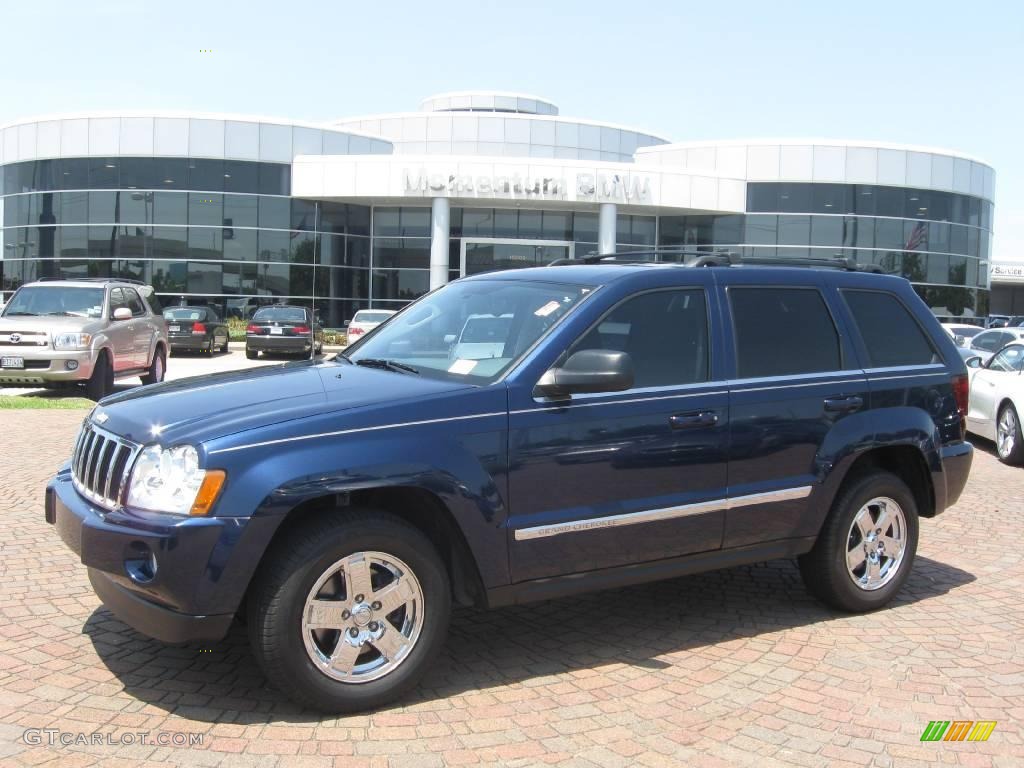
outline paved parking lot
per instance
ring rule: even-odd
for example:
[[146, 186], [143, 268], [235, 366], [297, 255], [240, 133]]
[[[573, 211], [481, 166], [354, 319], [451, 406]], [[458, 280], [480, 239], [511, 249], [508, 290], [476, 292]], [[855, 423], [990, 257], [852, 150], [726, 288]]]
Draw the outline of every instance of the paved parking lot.
[[[42, 519], [42, 484], [69, 451], [82, 411], [0, 412], [0, 516], [0, 762], [67, 767], [88, 765], [311, 766], [430, 766], [474, 764], [588, 766], [834, 766], [1024, 766], [1024, 561], [1020, 545], [1024, 520], [1024, 470], [1003, 467], [983, 444], [962, 502], [937, 520], [923, 521], [917, 567], [894, 607], [871, 615], [847, 616], [827, 610], [806, 596], [793, 563], [779, 562], [488, 613], [457, 612], [447, 649], [419, 692], [401, 706], [368, 715], [326, 719], [297, 709], [264, 684], [239, 628], [214, 647], [167, 648], [127, 628], [98, 604], [81, 566]], [[930, 720], [998, 720], [990, 739], [983, 743], [921, 743], [919, 737]], [[111, 735], [112, 743], [51, 747], [23, 742], [28, 728]], [[201, 747], [141, 745], [139, 732], [201, 734]]]

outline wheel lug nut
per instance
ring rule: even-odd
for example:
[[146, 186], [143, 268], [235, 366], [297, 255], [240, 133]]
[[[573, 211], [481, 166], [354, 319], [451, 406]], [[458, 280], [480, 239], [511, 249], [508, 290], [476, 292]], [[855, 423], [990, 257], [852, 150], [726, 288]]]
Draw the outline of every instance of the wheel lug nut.
[[350, 618], [351, 615], [349, 610], [343, 610], [342, 615], [342, 619], [346, 620]]
[[378, 623], [375, 621], [373, 621], [369, 623], [368, 627], [370, 631], [376, 631], [379, 627]]
[[364, 599], [364, 595], [360, 594], [355, 596], [355, 602], [360, 603], [362, 603]]
[[357, 637], [359, 633], [357, 628], [352, 627], [349, 631], [350, 636], [353, 637]]
[[380, 602], [378, 601], [374, 601], [371, 606], [373, 610], [380, 610], [382, 606]]

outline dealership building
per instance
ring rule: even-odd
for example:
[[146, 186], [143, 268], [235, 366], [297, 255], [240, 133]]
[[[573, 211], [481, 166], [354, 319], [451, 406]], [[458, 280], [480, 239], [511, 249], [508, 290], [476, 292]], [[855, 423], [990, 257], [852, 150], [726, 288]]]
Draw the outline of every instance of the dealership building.
[[339, 326], [361, 308], [395, 308], [452, 279], [489, 270], [530, 266], [593, 254], [657, 248], [664, 259], [685, 260], [702, 253], [729, 252], [750, 258], [852, 258], [907, 277], [937, 316], [970, 317], [988, 314], [994, 170], [975, 158], [945, 150], [868, 142], [807, 139], [681, 142], [632, 127], [561, 116], [555, 104], [534, 96], [496, 92], [458, 92], [429, 97], [412, 111], [311, 124], [251, 116], [144, 112], [73, 115], [20, 121], [0, 128], [0, 275], [5, 296], [25, 282], [44, 277], [130, 277], [152, 283], [165, 303], [209, 303], [242, 318], [264, 303], [315, 303], [327, 326]]

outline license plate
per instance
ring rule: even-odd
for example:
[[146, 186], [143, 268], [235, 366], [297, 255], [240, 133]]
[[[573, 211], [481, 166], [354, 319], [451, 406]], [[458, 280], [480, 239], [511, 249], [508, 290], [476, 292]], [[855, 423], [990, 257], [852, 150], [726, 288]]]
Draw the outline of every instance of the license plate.
[[179, 332], [180, 330], [180, 325], [169, 325], [168, 328], [169, 332]]
[[21, 357], [2, 357], [0, 360], [0, 368], [7, 368], [24, 369], [24, 359]]
[[283, 333], [284, 329], [279, 327], [271, 327], [270, 330], [271, 335], [283, 335]]

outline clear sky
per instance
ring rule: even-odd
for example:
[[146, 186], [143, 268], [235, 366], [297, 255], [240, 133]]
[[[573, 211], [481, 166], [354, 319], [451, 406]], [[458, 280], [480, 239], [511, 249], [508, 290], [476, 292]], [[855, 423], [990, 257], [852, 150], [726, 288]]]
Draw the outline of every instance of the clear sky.
[[1024, 261], [1024, 6], [1018, 1], [926, 2], [860, 0], [856, 2], [704, 2], [624, 0], [384, 1], [151, 0], [0, 0], [3, 58], [0, 67], [0, 123], [57, 112], [149, 108], [246, 113], [312, 120], [412, 109], [427, 95], [448, 90], [489, 89], [531, 92], [558, 103], [561, 114], [632, 125], [678, 140], [755, 137], [855, 138], [945, 147], [978, 157], [996, 168], [995, 259]]

